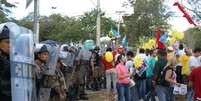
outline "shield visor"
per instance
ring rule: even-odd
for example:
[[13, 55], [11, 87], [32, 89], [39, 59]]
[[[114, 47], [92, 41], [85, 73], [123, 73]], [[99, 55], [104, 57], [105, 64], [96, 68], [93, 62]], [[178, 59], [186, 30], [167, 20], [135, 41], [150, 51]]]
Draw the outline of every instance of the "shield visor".
[[55, 72], [58, 61], [59, 55], [59, 47], [57, 46], [53, 46], [47, 45], [48, 47], [47, 46], [48, 50], [49, 53], [47, 62], [48, 70], [47, 72], [49, 72], [46, 74], [51, 75], [55, 75]]

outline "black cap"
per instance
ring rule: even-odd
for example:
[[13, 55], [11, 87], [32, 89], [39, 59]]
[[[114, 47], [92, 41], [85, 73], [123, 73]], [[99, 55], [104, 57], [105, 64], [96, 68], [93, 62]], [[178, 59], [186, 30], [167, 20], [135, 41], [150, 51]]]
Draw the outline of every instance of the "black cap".
[[43, 45], [39, 51], [38, 53], [48, 52], [47, 46], [45, 45]]
[[6, 26], [5, 25], [0, 33], [0, 40], [5, 39], [9, 39], [9, 34], [10, 32], [8, 27]]
[[95, 46], [94, 50], [100, 50], [99, 46]]

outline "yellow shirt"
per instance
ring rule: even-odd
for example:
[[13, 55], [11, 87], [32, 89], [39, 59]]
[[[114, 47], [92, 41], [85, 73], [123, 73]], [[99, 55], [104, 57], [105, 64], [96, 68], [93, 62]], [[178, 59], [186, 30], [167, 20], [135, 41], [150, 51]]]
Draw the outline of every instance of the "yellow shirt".
[[185, 55], [183, 55], [179, 57], [179, 63], [180, 61], [183, 67], [182, 68], [182, 75], [189, 75], [190, 71], [189, 64], [189, 56]]

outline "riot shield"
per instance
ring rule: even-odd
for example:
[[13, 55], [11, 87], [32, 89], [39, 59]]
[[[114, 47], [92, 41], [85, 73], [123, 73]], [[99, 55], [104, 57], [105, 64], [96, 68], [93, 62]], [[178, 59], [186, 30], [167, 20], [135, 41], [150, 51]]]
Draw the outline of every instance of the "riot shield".
[[47, 63], [48, 69], [48, 73], [46, 74], [51, 75], [55, 75], [55, 72], [58, 61], [59, 55], [59, 47], [54, 45], [55, 46], [47, 45], [48, 51], [49, 53]]
[[35, 89], [35, 84], [32, 69], [33, 71], [34, 55], [34, 50], [33, 52], [34, 44], [33, 33], [29, 30], [23, 27], [21, 27], [13, 23], [8, 23], [7, 25], [10, 31], [10, 48], [11, 74], [11, 83], [12, 97], [12, 101], [36, 101]]

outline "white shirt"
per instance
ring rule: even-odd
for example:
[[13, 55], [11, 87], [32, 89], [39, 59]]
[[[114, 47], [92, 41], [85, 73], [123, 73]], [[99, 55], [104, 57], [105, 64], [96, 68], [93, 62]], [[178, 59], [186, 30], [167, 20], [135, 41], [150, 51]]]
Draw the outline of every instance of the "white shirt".
[[199, 63], [200, 65], [198, 66], [201, 66], [201, 55], [199, 58]]
[[147, 58], [146, 54], [137, 54], [144, 59], [148, 59]]
[[115, 56], [115, 62], [116, 62], [118, 57], [120, 54], [118, 52]]
[[191, 56], [189, 60], [189, 65], [191, 72], [193, 68], [200, 66], [200, 57]]
[[185, 54], [185, 51], [183, 50], [178, 50], [176, 54], [180, 56]]
[[128, 60], [126, 63], [126, 67], [128, 67], [130, 71], [131, 75], [134, 71], [134, 64], [132, 60]]

